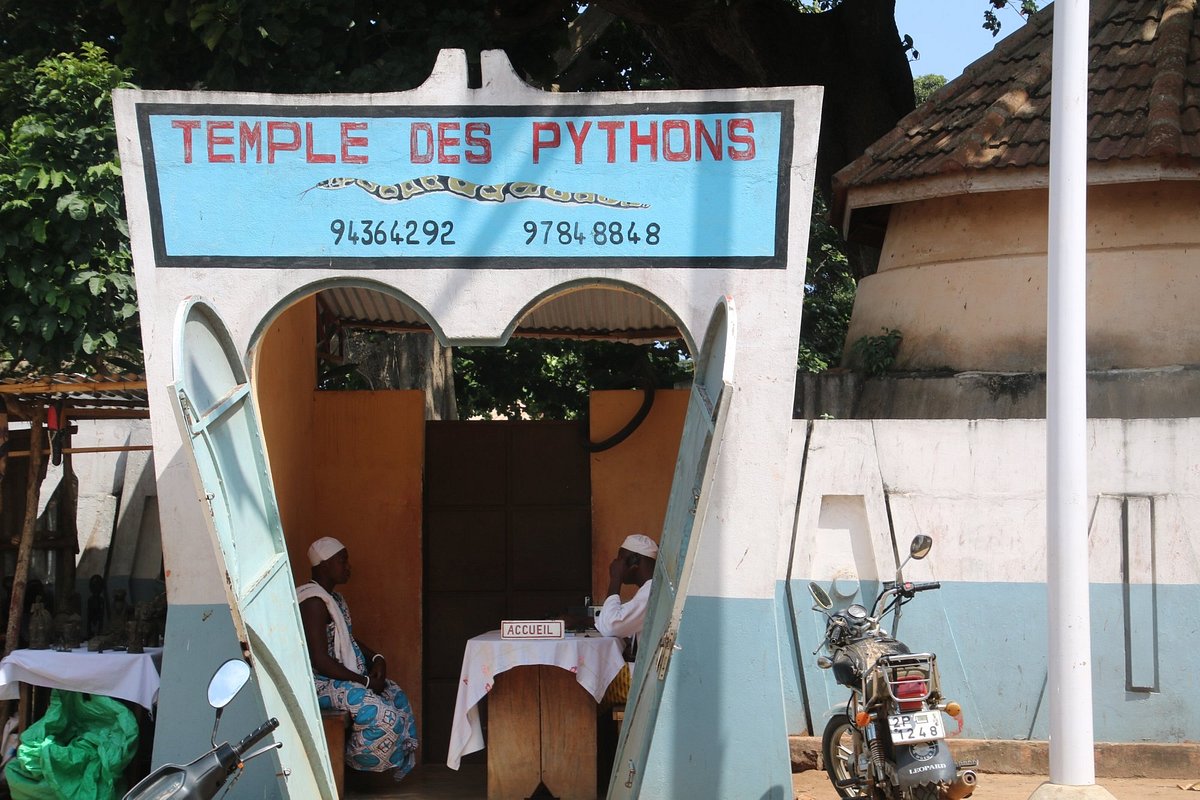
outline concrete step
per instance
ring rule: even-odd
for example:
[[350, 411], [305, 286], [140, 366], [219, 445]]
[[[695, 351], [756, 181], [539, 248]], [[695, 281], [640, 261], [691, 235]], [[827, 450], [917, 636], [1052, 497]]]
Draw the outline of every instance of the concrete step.
[[[1178, 743], [1096, 743], [1095, 748], [1096, 775], [1100, 778], [1152, 778], [1200, 780], [1200, 742]], [[950, 746], [957, 760], [975, 759], [979, 761], [978, 772], [1029, 775], [1046, 775], [1049, 769], [1048, 743], [1044, 741], [1029, 741], [950, 739]], [[793, 772], [824, 768], [820, 758], [821, 740], [817, 737], [791, 736], [789, 742]]]

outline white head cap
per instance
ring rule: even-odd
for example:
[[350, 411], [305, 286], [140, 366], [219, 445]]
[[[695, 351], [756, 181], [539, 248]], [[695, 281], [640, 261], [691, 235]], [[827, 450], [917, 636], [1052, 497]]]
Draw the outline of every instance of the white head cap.
[[657, 558], [658, 550], [658, 546], [652, 539], [645, 535], [641, 534], [634, 534], [627, 537], [622, 544], [621, 548], [647, 557], [653, 559]]
[[332, 537], [324, 537], [314, 542], [308, 549], [308, 557], [312, 566], [316, 566], [320, 564], [344, 549], [346, 548], [340, 541]]

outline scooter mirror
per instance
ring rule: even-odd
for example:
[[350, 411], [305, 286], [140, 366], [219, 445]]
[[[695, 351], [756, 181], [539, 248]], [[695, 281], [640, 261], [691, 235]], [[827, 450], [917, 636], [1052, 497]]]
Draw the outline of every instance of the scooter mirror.
[[225, 662], [216, 670], [209, 683], [207, 696], [209, 705], [216, 709], [220, 709], [229, 704], [248, 681], [251, 671], [249, 665], [242, 659], [234, 658]]
[[927, 535], [922, 534], [914, 537], [910, 546], [910, 557], [917, 560], [925, 558], [929, 553], [932, 547], [933, 541], [931, 537]]
[[827, 592], [819, 585], [811, 580], [808, 585], [810, 593], [817, 604], [822, 608], [827, 610], [832, 608], [832, 602]]

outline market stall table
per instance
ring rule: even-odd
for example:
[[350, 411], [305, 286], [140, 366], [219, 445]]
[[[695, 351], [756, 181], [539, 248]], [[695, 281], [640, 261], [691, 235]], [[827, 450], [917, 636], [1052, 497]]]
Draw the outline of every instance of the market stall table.
[[0, 662], [0, 701], [21, 698], [21, 684], [32, 685], [107, 696], [133, 702], [151, 712], [157, 700], [160, 682], [160, 670], [163, 647], [146, 648], [143, 654], [132, 654], [122, 651], [89, 652], [86, 647], [66, 651], [17, 649]]
[[561, 800], [578, 800], [596, 796], [596, 705], [625, 663], [621, 639], [569, 633], [564, 639], [528, 640], [502, 640], [497, 630], [470, 639], [466, 644], [453, 721], [447, 764], [457, 770], [463, 756], [485, 747], [477, 703], [488, 696], [489, 739], [488, 772], [488, 800], [529, 797], [541, 782]]

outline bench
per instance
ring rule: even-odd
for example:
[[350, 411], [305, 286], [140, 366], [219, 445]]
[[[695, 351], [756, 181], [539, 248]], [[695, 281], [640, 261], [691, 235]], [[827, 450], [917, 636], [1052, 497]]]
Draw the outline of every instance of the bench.
[[331, 709], [322, 711], [322, 723], [338, 798], [344, 797], [344, 760], [346, 735], [351, 722], [349, 713], [342, 710]]

